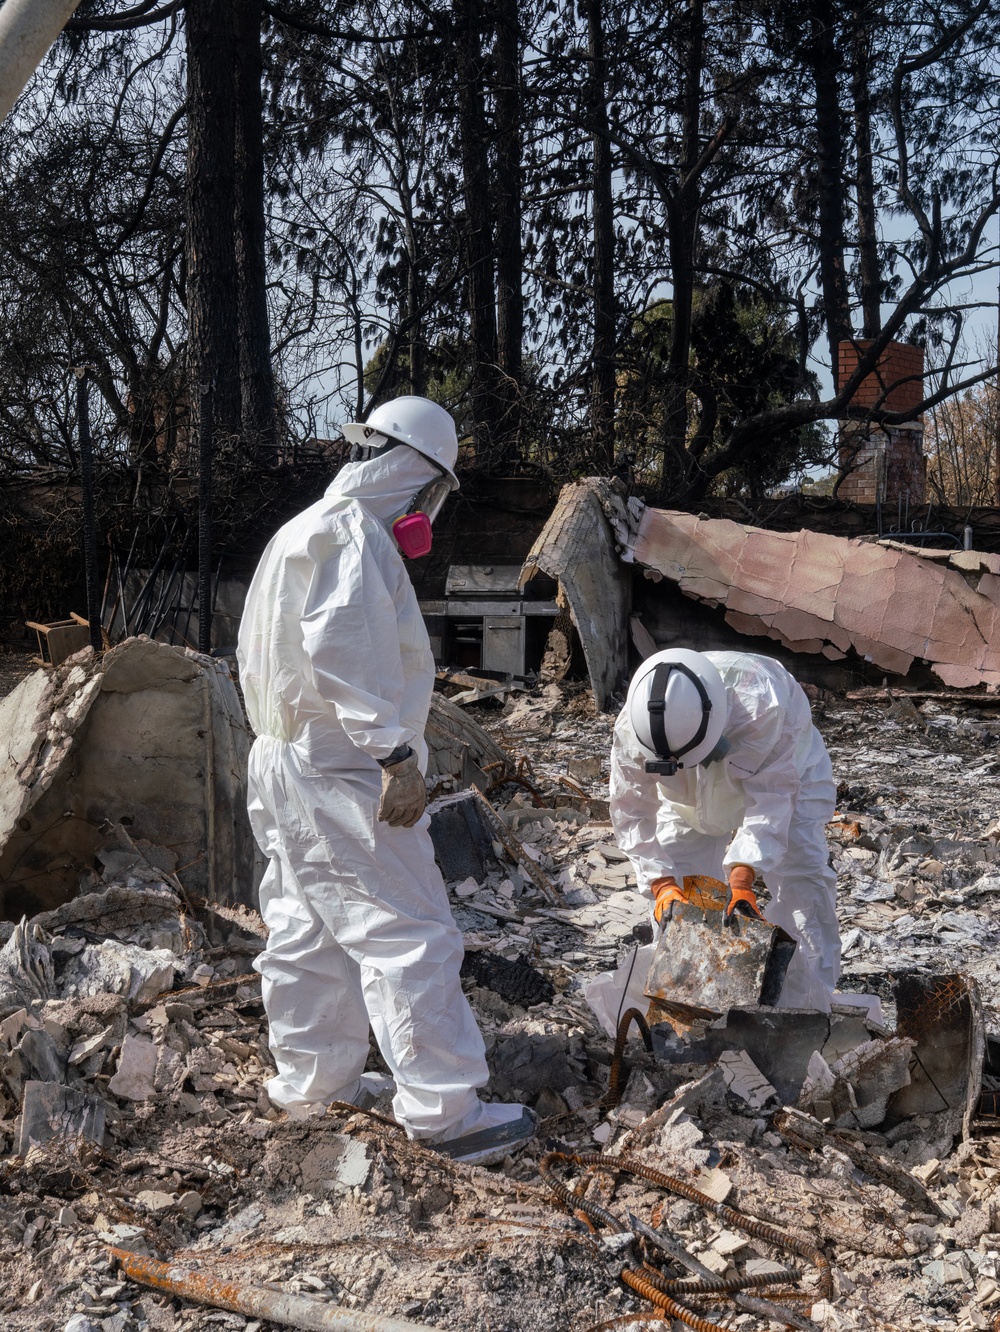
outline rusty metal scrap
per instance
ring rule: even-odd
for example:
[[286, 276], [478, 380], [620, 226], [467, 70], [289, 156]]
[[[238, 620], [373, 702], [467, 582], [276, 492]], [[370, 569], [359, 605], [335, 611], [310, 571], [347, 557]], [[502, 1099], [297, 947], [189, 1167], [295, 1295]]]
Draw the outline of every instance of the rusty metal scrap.
[[659, 937], [645, 989], [647, 997], [687, 1008], [693, 1017], [710, 1015], [736, 1007], [759, 1004], [775, 1005], [795, 944], [786, 932], [769, 922], [734, 914], [727, 924], [722, 910], [688, 903], [674, 906], [673, 917]]
[[[782, 1275], [774, 1274], [733, 1279], [720, 1278], [685, 1249], [680, 1243], [638, 1219], [629, 1211], [628, 1216], [629, 1224], [633, 1231], [647, 1239], [702, 1280], [701, 1291], [694, 1291], [697, 1296], [712, 1300], [728, 1297], [744, 1311], [758, 1313], [796, 1327], [806, 1332], [819, 1332], [818, 1326], [803, 1315], [771, 1302], [775, 1299], [805, 1298], [804, 1293], [793, 1291], [771, 1292], [772, 1299], [766, 1300], [746, 1293], [752, 1289], [757, 1289], [797, 1278], [797, 1272], [789, 1271]], [[678, 1282], [678, 1288], [670, 1293], [679, 1294], [683, 1291]]]
[[772, 1301], [746, 1295], [746, 1290], [780, 1283], [782, 1277], [751, 1277], [729, 1280], [705, 1278], [697, 1283], [668, 1279], [653, 1271], [626, 1269], [621, 1274], [622, 1281], [665, 1312], [699, 1332], [728, 1332], [720, 1325], [709, 1321], [696, 1312], [677, 1302], [672, 1296], [711, 1298], [722, 1294], [730, 1296], [740, 1308], [762, 1314], [785, 1324], [813, 1332], [820, 1332], [819, 1325], [787, 1308], [772, 1302], [777, 1299], [813, 1299], [799, 1291], [772, 1292]]
[[274, 1289], [228, 1281], [194, 1269], [170, 1265], [117, 1248], [109, 1248], [108, 1252], [116, 1259], [127, 1278], [138, 1283], [196, 1303], [267, 1320], [309, 1332], [340, 1328], [340, 1332], [412, 1332], [422, 1325], [413, 1322], [339, 1308], [310, 1297], [286, 1294]]
[[[682, 1180], [655, 1169], [632, 1157], [615, 1157], [602, 1153], [567, 1153], [556, 1151], [547, 1153], [539, 1163], [539, 1173], [554, 1197], [572, 1212], [582, 1211], [589, 1219], [619, 1235], [630, 1229], [609, 1210], [571, 1189], [554, 1174], [553, 1166], [565, 1163], [587, 1168], [632, 1174], [692, 1202], [725, 1223], [776, 1248], [789, 1250], [807, 1259], [820, 1275], [815, 1300], [828, 1299], [832, 1292], [832, 1269], [824, 1252], [808, 1242], [717, 1201]], [[772, 1274], [771, 1279], [744, 1277], [722, 1282], [713, 1274], [699, 1276], [698, 1280], [665, 1278], [648, 1265], [642, 1270], [626, 1267], [621, 1273], [621, 1280], [674, 1318], [701, 1332], [725, 1332], [719, 1325], [708, 1321], [674, 1296], [683, 1296], [685, 1300], [723, 1293], [739, 1301], [743, 1289], [784, 1284], [788, 1279], [788, 1273]], [[783, 1307], [779, 1312], [790, 1323], [809, 1324]], [[781, 1290], [782, 1299], [803, 1298], [803, 1292]]]
[[916, 1041], [910, 1068], [911, 1082], [892, 1095], [887, 1112], [896, 1118], [952, 1110], [962, 1124], [964, 1137], [968, 1137], [979, 1100], [985, 1051], [985, 1027], [978, 986], [972, 978], [958, 973], [930, 976], [904, 972], [893, 986], [897, 1009], [897, 1035]]
[[675, 1301], [651, 1281], [652, 1273], [637, 1270], [625, 1269], [621, 1275], [622, 1281], [646, 1299], [660, 1308], [667, 1314], [700, 1332], [727, 1332], [721, 1325], [710, 1321]]
[[622, 1014], [617, 1030], [615, 1044], [610, 1067], [608, 1088], [603, 1101], [603, 1105], [612, 1109], [620, 1103], [623, 1089], [621, 1085], [624, 1052], [630, 1028], [634, 1022], [642, 1037], [647, 1051], [652, 1055], [653, 1043], [649, 1026], [646, 1019], [638, 1009], [632, 1008]]
[[536, 787], [523, 777], [513, 774], [502, 776], [490, 784], [485, 793], [488, 797], [505, 786], [511, 784], [520, 786], [529, 793], [535, 807], [544, 807], [545, 801]]

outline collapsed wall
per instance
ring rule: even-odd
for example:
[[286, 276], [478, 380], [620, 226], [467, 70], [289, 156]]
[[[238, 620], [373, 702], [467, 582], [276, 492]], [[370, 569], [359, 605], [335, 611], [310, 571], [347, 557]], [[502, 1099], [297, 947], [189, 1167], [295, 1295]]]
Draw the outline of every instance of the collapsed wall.
[[565, 486], [549, 519], [524, 561], [520, 579], [521, 588], [540, 572], [556, 580], [558, 587], [557, 604], [569, 612], [580, 641], [597, 707], [605, 709], [623, 674], [627, 657], [629, 613], [631, 608], [631, 578], [621, 562], [607, 512], [613, 505], [622, 505], [622, 483], [600, 478], [590, 478]]
[[725, 520], [704, 520], [690, 514], [646, 508], [628, 552], [632, 559], [676, 583], [683, 593], [720, 610], [727, 624], [746, 636], [772, 638], [794, 652], [841, 660], [852, 650], [866, 662], [903, 677], [915, 662], [925, 662], [944, 685], [955, 688], [1000, 684], [999, 556], [974, 552], [924, 552], [892, 542], [866, 542], [809, 532], [777, 533]]
[[[661, 620], [673, 623], [684, 616], [677, 592], [698, 606], [689, 637], [690, 646], [742, 646], [747, 650], [767, 649], [766, 639], [794, 657], [807, 677], [810, 663], [870, 664], [882, 672], [903, 677], [923, 665], [947, 688], [1000, 687], [1000, 555], [975, 551], [924, 550], [891, 541], [849, 539], [811, 531], [779, 532], [721, 519], [649, 507], [627, 494], [620, 482], [590, 478], [567, 486], [525, 565], [523, 579], [540, 567], [557, 580], [578, 631], [598, 708], [603, 708], [629, 671], [628, 648], [620, 627], [630, 621], [634, 646], [642, 657], [664, 644], [631, 614], [635, 601], [656, 599], [656, 591], [635, 597], [626, 565], [668, 590]], [[713, 618], [726, 641], [715, 641], [705, 615]]]
[[56, 906], [89, 887], [97, 854], [111, 843], [110, 824], [121, 824], [145, 841], [167, 849], [183, 887], [212, 901], [252, 903], [255, 895], [257, 855], [246, 812], [246, 775], [250, 738], [235, 685], [223, 661], [137, 637], [96, 658], [88, 647], [57, 668], [37, 670], [0, 702], [0, 918], [14, 919]]
[[[129, 639], [96, 659], [89, 647], [53, 669], [44, 667], [24, 679], [0, 704], [0, 919], [16, 920], [56, 906], [93, 886], [99, 853], [117, 845], [114, 826], [125, 828], [186, 890], [210, 901], [255, 906], [262, 864], [247, 817], [247, 763], [252, 738], [233, 679], [224, 661], [141, 637]], [[429, 750], [428, 776], [437, 792], [495, 779], [508, 766], [509, 756], [470, 718], [438, 694], [433, 696], [426, 731]]]

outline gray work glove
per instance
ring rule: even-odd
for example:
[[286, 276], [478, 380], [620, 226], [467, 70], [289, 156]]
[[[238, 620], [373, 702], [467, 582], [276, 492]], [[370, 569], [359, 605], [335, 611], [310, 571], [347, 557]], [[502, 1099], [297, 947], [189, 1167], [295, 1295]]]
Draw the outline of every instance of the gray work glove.
[[419, 768], [416, 756], [412, 754], [400, 762], [382, 770], [382, 793], [378, 811], [378, 820], [387, 822], [391, 827], [413, 827], [422, 815], [426, 802], [426, 790], [424, 778]]

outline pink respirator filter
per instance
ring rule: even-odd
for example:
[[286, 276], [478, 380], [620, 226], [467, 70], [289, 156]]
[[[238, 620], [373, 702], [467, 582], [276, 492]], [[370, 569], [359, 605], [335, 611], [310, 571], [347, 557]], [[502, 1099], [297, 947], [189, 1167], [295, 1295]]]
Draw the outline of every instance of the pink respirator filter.
[[392, 534], [403, 556], [408, 559], [416, 559], [427, 555], [432, 547], [432, 529], [430, 520], [426, 513], [415, 512], [398, 518], [392, 525]]

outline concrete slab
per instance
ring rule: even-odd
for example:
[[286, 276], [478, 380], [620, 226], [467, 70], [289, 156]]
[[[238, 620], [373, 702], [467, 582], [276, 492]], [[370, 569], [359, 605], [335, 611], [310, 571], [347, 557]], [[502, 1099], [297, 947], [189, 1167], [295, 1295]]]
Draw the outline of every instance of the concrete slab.
[[784, 1104], [795, 1104], [805, 1081], [813, 1054], [825, 1050], [843, 1050], [856, 1037], [858, 1044], [871, 1039], [871, 1033], [863, 1021], [853, 1015], [829, 1014], [809, 1010], [760, 1008], [732, 1008], [725, 1017], [711, 1026], [698, 1038], [687, 1042], [665, 1023], [652, 1027], [654, 1051], [659, 1058], [671, 1063], [712, 1063], [725, 1051], [745, 1051], [763, 1077], [773, 1086]]
[[55, 907], [76, 895], [107, 840], [105, 824], [133, 825], [149, 841], [169, 849], [184, 868], [185, 887], [209, 899], [253, 904], [261, 863], [251, 834], [246, 809], [246, 772], [250, 738], [234, 683], [224, 662], [142, 638], [128, 639], [96, 660], [89, 649], [54, 669], [41, 670], [26, 678], [0, 705], [0, 917], [13, 920]]

